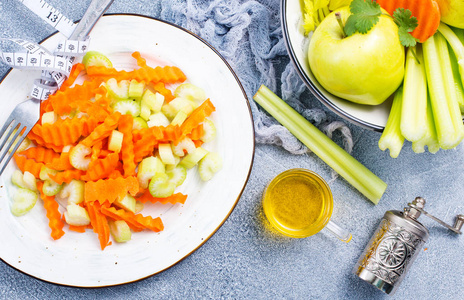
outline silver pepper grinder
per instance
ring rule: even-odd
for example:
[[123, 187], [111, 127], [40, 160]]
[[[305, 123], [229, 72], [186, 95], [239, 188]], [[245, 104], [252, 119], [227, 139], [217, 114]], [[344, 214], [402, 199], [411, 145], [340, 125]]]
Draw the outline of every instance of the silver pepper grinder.
[[429, 231], [416, 219], [422, 214], [426, 215], [457, 234], [461, 234], [461, 229], [464, 223], [464, 215], [460, 214], [456, 218], [454, 226], [450, 226], [437, 218], [424, 211], [425, 201], [422, 197], [417, 197], [412, 203], [408, 203], [408, 207], [404, 207], [404, 212], [394, 210], [386, 212], [379, 225], [365, 249], [354, 269], [354, 273], [362, 279], [384, 292], [388, 294], [393, 295], [405, 276], [408, 270], [419, 253], [429, 236]]

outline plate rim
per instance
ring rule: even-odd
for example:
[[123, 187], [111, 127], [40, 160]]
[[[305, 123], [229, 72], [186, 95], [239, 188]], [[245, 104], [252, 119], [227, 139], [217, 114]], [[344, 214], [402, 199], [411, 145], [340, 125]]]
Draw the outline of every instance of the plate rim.
[[[56, 282], [30, 274], [10, 264], [0, 257], [0, 260], [6, 265], [15, 270], [32, 278], [59, 286], [64, 286], [73, 288], [94, 289], [123, 285], [140, 281], [161, 273], [176, 265], [191, 255], [206, 243], [222, 226], [229, 217], [237, 205], [243, 193], [250, 178], [255, 156], [255, 151], [256, 147], [254, 121], [249, 99], [243, 86], [235, 71], [220, 52], [208, 42], [193, 32], [174, 23], [146, 15], [134, 13], [106, 13], [101, 17], [126, 16], [140, 17], [163, 23], [185, 32], [196, 38], [214, 52], [225, 64], [235, 79], [241, 90], [248, 109], [252, 128], [252, 150], [250, 164], [248, 169], [248, 173], [246, 177], [242, 188], [230, 210], [220, 224], [193, 249], [178, 260], [165, 268], [154, 273], [140, 278], [120, 283], [89, 286], [74, 285], [70, 284]], [[50, 38], [59, 33], [59, 31], [55, 31], [37, 43], [41, 44]], [[1, 85], [10, 72], [14, 69], [10, 67], [3, 77], [0, 80]], [[78, 20], [73, 23], [77, 23], [81, 20]]]
[[282, 0], [280, 3], [280, 15], [282, 30], [283, 37], [285, 45], [291, 61], [295, 68], [299, 76], [314, 96], [322, 103], [333, 112], [344, 119], [361, 127], [370, 130], [378, 132], [383, 132], [384, 127], [367, 122], [352, 115], [346, 112], [324, 96], [316, 87], [308, 77], [299, 62], [293, 49], [288, 32], [288, 28], [286, 14], [287, 10], [286, 8], [288, 0]]

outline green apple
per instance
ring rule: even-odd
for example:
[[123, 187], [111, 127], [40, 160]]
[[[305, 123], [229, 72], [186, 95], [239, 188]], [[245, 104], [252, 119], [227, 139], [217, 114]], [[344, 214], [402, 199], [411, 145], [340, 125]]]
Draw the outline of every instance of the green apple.
[[389, 15], [381, 15], [377, 24], [366, 34], [356, 33], [348, 37], [344, 37], [342, 29], [336, 18], [335, 13], [340, 12], [343, 25], [351, 13], [348, 7], [344, 7], [329, 14], [316, 29], [311, 38], [308, 51], [309, 65], [318, 82], [329, 92], [341, 98], [357, 103], [371, 105], [377, 105], [383, 102], [399, 87], [403, 80], [405, 57], [404, 48], [400, 43], [397, 26]]
[[464, 28], [464, 0], [435, 0], [439, 5], [441, 17], [441, 21], [451, 26], [460, 28]]

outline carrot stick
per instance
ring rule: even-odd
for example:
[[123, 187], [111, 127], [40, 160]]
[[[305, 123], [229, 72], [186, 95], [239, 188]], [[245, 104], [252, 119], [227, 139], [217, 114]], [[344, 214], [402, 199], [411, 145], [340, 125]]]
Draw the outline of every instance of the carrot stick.
[[55, 200], [55, 196], [48, 196], [43, 193], [43, 182], [39, 181], [37, 185], [41, 197], [44, 203], [44, 207], [46, 211], [46, 215], [49, 220], [49, 226], [51, 229], [51, 237], [56, 240], [62, 237], [66, 233], [63, 231], [64, 223], [61, 218], [61, 215], [58, 209], [59, 207], [58, 203]]
[[140, 196], [136, 197], [136, 200], [140, 201], [142, 203], [150, 202], [153, 203], [159, 202], [163, 204], [165, 204], [169, 203], [174, 204], [179, 203], [184, 204], [188, 196], [181, 193], [176, 193], [168, 197], [164, 198], [159, 198], [153, 197], [150, 193], [148, 189], [147, 188]]
[[97, 233], [100, 243], [101, 249], [103, 250], [112, 243], [109, 240], [110, 236], [110, 232], [108, 223], [105, 215], [102, 214], [101, 209], [105, 207], [106, 204], [101, 205], [99, 202], [89, 202], [91, 203], [86, 203], [86, 205], [94, 232]]
[[74, 179], [79, 180], [84, 173], [85, 172], [80, 170], [74, 169], [70, 170], [66, 170], [62, 172], [58, 172], [58, 173], [54, 175], [49, 173], [49, 177], [58, 184], [67, 183], [71, 182]]
[[136, 167], [135, 160], [133, 139], [132, 134], [133, 120], [132, 116], [128, 115], [124, 115], [120, 117], [118, 129], [123, 134], [123, 138], [121, 150], [122, 161], [123, 161], [124, 176], [134, 176]]
[[111, 174], [113, 170], [117, 167], [119, 160], [119, 155], [116, 153], [111, 153], [103, 159], [97, 159], [90, 162], [89, 167], [85, 174], [81, 178], [82, 180], [89, 181], [94, 181], [105, 178]]
[[27, 158], [29, 159], [33, 159], [37, 162], [42, 163], [49, 163], [53, 161], [53, 159], [57, 159], [60, 155], [53, 150], [40, 146], [36, 147], [31, 147], [25, 150], [18, 153], [19, 155], [23, 155]]
[[122, 220], [126, 221], [131, 228], [135, 228], [137, 230], [145, 228], [157, 232], [164, 230], [164, 225], [159, 217], [155, 218], [148, 216], [144, 216], [140, 214], [135, 214], [131, 212], [121, 209], [117, 209], [113, 207], [102, 207], [102, 213], [107, 215], [117, 220]]
[[62, 84], [60, 88], [61, 91], [65, 90], [73, 85], [73, 84], [79, 75], [84, 69], [85, 71], [85, 66], [81, 63], [76, 63], [78, 64], [74, 64], [68, 77]]
[[63, 170], [71, 170], [75, 168], [70, 164], [69, 157], [69, 152], [62, 152], [58, 158], [54, 158], [50, 163], [46, 163], [45, 166], [51, 169], [62, 171]]
[[199, 124], [203, 122], [205, 118], [209, 116], [212, 112], [216, 111], [214, 106], [211, 102], [210, 99], [206, 99], [200, 106], [194, 110], [188, 118], [182, 123], [181, 128], [183, 134], [186, 135], [192, 132], [192, 130], [198, 126], [199, 126]]
[[113, 203], [114, 201], [123, 199], [127, 195], [125, 194], [129, 193], [134, 196], [138, 193], [139, 189], [138, 181], [135, 176], [125, 177], [127, 178], [120, 177], [113, 179], [101, 179], [97, 181], [87, 181], [85, 184], [84, 194], [84, 198], [85, 202], [98, 202], [102, 203], [106, 202]]
[[82, 144], [90, 148], [97, 142], [102, 140], [110, 135], [113, 130], [117, 127], [119, 119], [121, 115], [119, 112], [115, 112], [107, 117], [104, 122], [96, 127], [91, 133], [91, 134], [81, 141]]
[[23, 173], [27, 171], [34, 175], [35, 178], [39, 178], [41, 168], [45, 165], [44, 164], [39, 162], [37, 162], [33, 159], [29, 159], [24, 156], [20, 155], [19, 155], [15, 153], [14, 156], [15, 161], [18, 167]]
[[[106, 79], [111, 78], [115, 78], [117, 81], [134, 79], [138, 81], [150, 82], [154, 83], [161, 82], [168, 84], [176, 83], [185, 81], [186, 77], [184, 73], [178, 68], [174, 66], [166, 66], [162, 67], [158, 66], [154, 68], [147, 66], [146, 63], [138, 63], [142, 65], [139, 69], [131, 71], [124, 71], [126, 70], [119, 71], [113, 68], [107, 68], [103, 66], [92, 66], [87, 69], [87, 74], [92, 78], [102, 78]], [[141, 62], [141, 57], [136, 61]], [[137, 56], [136, 51], [135, 55]]]

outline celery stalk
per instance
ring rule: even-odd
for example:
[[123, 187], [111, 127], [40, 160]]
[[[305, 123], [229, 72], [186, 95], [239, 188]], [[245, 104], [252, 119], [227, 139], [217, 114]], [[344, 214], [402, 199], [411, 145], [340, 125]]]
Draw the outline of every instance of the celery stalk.
[[385, 191], [387, 185], [379, 178], [319, 130], [302, 116], [266, 87], [262, 85], [254, 96], [253, 99], [263, 108], [285, 127], [320, 158], [365, 196], [376, 205]]
[[464, 29], [460, 28], [452, 27], [450, 27], [454, 32], [461, 42], [462, 43], [464, 44]]
[[431, 101], [434, 119], [438, 140], [441, 148], [446, 149], [453, 148], [459, 144], [464, 136], [464, 127], [456, 94], [448, 47], [445, 38], [438, 32], [423, 43], [423, 50], [426, 73], [427, 80]]
[[[418, 62], [423, 62], [421, 45], [419, 44], [415, 47], [409, 47], [407, 51], [402, 103], [400, 129], [401, 127], [401, 134], [408, 140], [412, 142], [420, 140], [425, 135], [426, 131], [427, 85], [424, 64]], [[414, 50], [416, 54], [416, 58], [414, 55]]]
[[442, 34], [453, 50], [458, 62], [460, 74], [461, 74], [461, 82], [464, 86], [464, 43], [449, 26], [441, 22], [438, 28], [438, 31]]
[[[459, 67], [458, 62], [456, 56], [453, 51], [449, 51], [450, 55], [451, 65], [453, 74], [455, 90], [456, 92], [457, 101], [458, 101], [461, 113], [464, 113], [464, 89], [463, 84], [460, 77]], [[464, 29], [463, 32], [464, 34]]]
[[402, 108], [404, 107], [402, 103], [404, 93], [403, 86], [402, 85], [395, 93], [392, 105], [388, 119], [387, 123], [381, 136], [378, 143], [380, 149], [384, 151], [388, 148], [390, 152], [390, 156], [393, 158], [397, 158], [403, 146], [404, 140], [405, 139], [402, 134], [401, 128]]
[[416, 153], [421, 153], [425, 152], [424, 147], [427, 146], [429, 152], [435, 154], [440, 148], [437, 138], [434, 120], [433, 121], [433, 116], [431, 104], [430, 97], [427, 97], [427, 118], [426, 129], [427, 127], [426, 133], [424, 137], [418, 141], [412, 143], [412, 150]]

